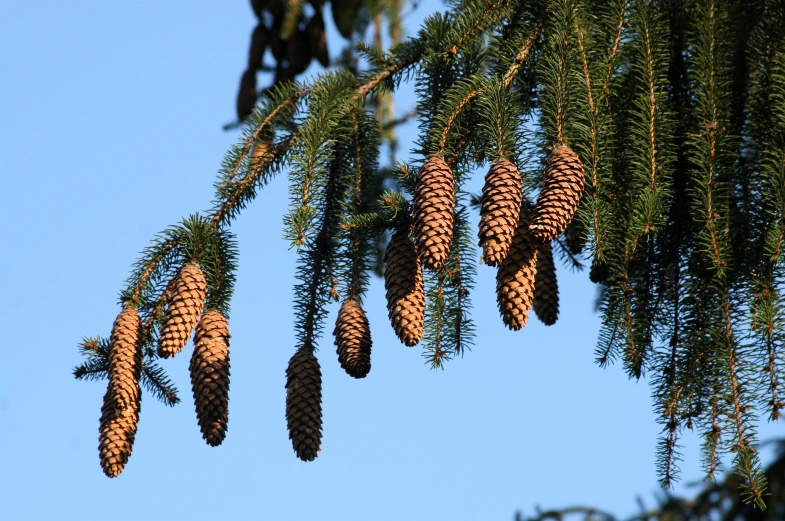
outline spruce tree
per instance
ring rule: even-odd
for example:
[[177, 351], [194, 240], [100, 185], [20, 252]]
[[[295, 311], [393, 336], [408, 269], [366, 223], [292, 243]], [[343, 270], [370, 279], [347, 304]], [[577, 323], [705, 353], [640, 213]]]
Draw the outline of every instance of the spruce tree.
[[[230, 226], [276, 174], [287, 173], [291, 206], [285, 218], [285, 240], [299, 252], [294, 297], [297, 338], [287, 383], [290, 435], [301, 459], [316, 458], [321, 426], [321, 377], [313, 353], [320, 344], [329, 306], [338, 301], [362, 304], [380, 241], [394, 233], [397, 240], [388, 252], [391, 321], [406, 344], [419, 343], [430, 366], [440, 367], [472, 346], [471, 294], [476, 269], [498, 269], [500, 313], [510, 328], [524, 327], [533, 298], [538, 250], [546, 244], [569, 262], [590, 261], [592, 281], [601, 284], [602, 327], [596, 349], [601, 367], [617, 362], [632, 379], [648, 375], [663, 433], [658, 448], [659, 477], [666, 488], [678, 477], [679, 439], [685, 427], [702, 433], [706, 477], [714, 477], [722, 454], [730, 454], [748, 500], [762, 507], [767, 488], [756, 450], [755, 425], [761, 415], [776, 420], [785, 404], [779, 396], [785, 323], [783, 257], [785, 238], [785, 1], [771, 0], [454, 0], [447, 11], [430, 16], [416, 35], [382, 51], [377, 44], [357, 43], [362, 66], [336, 68], [303, 82], [281, 81], [265, 92], [247, 118], [238, 144], [228, 151], [219, 173], [213, 207], [163, 231], [143, 252], [119, 298], [124, 309], [135, 309], [140, 317], [136, 348], [143, 359], [139, 384], [172, 406], [180, 398], [158, 362], [160, 341], [190, 297], [188, 323], [176, 331], [189, 335], [200, 312], [228, 317], [238, 249]], [[372, 109], [403, 83], [413, 84], [418, 98], [419, 135], [410, 163], [394, 163], [395, 184], [385, 192], [379, 189], [380, 136], [386, 129]], [[496, 193], [513, 198], [482, 214], [517, 209], [517, 220], [503, 219], [493, 234], [484, 228], [482, 237], [500, 236], [511, 245], [487, 266], [477, 267], [477, 216], [471, 205], [491, 203], [465, 191], [468, 179], [504, 162], [521, 177], [522, 194], [495, 181]], [[81, 346], [89, 360], [75, 369], [76, 378], [111, 378], [113, 342], [105, 338], [87, 338]], [[181, 272], [203, 272], [206, 295], [186, 296]]]

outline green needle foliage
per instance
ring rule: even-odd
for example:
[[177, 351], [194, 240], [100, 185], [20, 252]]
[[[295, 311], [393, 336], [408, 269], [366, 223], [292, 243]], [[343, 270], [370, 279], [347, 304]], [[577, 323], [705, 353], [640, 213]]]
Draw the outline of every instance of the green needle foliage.
[[[361, 301], [376, 263], [377, 248], [392, 231], [412, 227], [411, 203], [419, 164], [435, 155], [450, 165], [456, 185], [454, 230], [447, 262], [441, 269], [425, 273], [426, 313], [424, 357], [437, 368], [471, 348], [474, 336], [470, 299], [477, 263], [471, 197], [464, 188], [470, 177], [503, 157], [514, 162], [523, 176], [525, 212], [534, 206], [548, 155], [557, 145], [569, 145], [583, 162], [586, 188], [574, 221], [593, 280], [601, 284], [602, 323], [596, 357], [601, 366], [618, 362], [631, 379], [648, 375], [663, 432], [658, 448], [659, 475], [666, 488], [678, 477], [679, 441], [685, 427], [703, 433], [705, 475], [712, 479], [729, 453], [748, 500], [763, 508], [767, 485], [756, 451], [755, 425], [762, 413], [776, 421], [785, 403], [778, 394], [783, 375], [785, 203], [785, 1], [771, 0], [453, 0], [447, 11], [430, 16], [417, 35], [385, 50], [365, 42], [356, 46], [365, 66], [332, 70], [304, 83], [282, 82], [265, 92], [245, 124], [240, 141], [226, 155], [218, 177], [213, 208], [163, 232], [142, 254], [121, 294], [121, 304], [140, 310], [145, 388], [172, 405], [177, 393], [156, 361], [155, 346], [173, 279], [185, 263], [199, 263], [208, 280], [207, 307], [228, 315], [238, 251], [230, 225], [276, 174], [287, 171], [291, 206], [284, 220], [284, 237], [299, 253], [294, 295], [298, 348], [317, 349], [330, 303], [350, 298]], [[371, 110], [379, 100], [410, 81], [417, 91], [419, 134], [411, 165], [402, 162], [380, 169], [379, 158], [385, 123]], [[90, 338], [81, 345], [88, 360], [74, 371], [77, 378], [94, 379], [106, 376], [108, 340]], [[579, 267], [574, 236], [568, 247], [563, 237], [556, 242], [567, 263]]]

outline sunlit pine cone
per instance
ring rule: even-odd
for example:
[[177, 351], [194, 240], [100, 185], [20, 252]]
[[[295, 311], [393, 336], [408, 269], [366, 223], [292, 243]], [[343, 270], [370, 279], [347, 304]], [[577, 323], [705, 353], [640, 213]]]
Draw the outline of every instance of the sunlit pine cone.
[[385, 267], [384, 273], [388, 313], [392, 325], [398, 338], [407, 346], [415, 346], [421, 339], [424, 332], [424, 319], [425, 301], [422, 268], [418, 260], [416, 247], [404, 230], [395, 233], [386, 249], [384, 261]]
[[537, 253], [537, 248], [529, 232], [529, 220], [526, 212], [523, 208], [520, 213], [519, 221], [508, 254], [497, 270], [497, 304], [504, 323], [509, 328], [513, 330], [519, 330], [526, 325], [533, 300], [536, 271]]
[[182, 351], [195, 327], [203, 308], [206, 296], [206, 281], [205, 276], [201, 269], [195, 264], [186, 264], [177, 276], [168, 304], [159, 340], [158, 356], [168, 358]]
[[420, 260], [424, 267], [431, 269], [438, 269], [443, 265], [448, 256], [452, 239], [454, 211], [454, 198], [455, 186], [452, 172], [449, 166], [440, 158], [434, 156], [425, 161], [417, 173], [413, 203], [414, 234]]
[[100, 463], [104, 473], [111, 478], [118, 476], [123, 470], [132, 452], [139, 418], [140, 406], [140, 395], [137, 401], [126, 406], [119, 406], [110, 383], [105, 394], [101, 413], [99, 432], [99, 453]]
[[501, 159], [492, 165], [485, 178], [485, 182], [480, 200], [479, 244], [482, 249], [482, 259], [485, 264], [492, 266], [498, 266], [507, 255], [517, 223], [522, 199], [522, 179], [516, 167], [509, 161], [505, 159]]
[[546, 242], [538, 247], [533, 305], [533, 309], [540, 320], [547, 326], [553, 325], [558, 320], [559, 306], [559, 295], [555, 264], [551, 244]]
[[139, 399], [139, 381], [142, 365], [142, 354], [138, 344], [141, 323], [138, 311], [134, 308], [129, 307], [121, 311], [114, 322], [110, 338], [108, 358], [108, 373], [109, 385], [108, 392], [119, 408], [123, 408], [137, 403]]
[[286, 384], [286, 415], [289, 437], [298, 458], [304, 461], [312, 461], [316, 458], [321, 447], [322, 427], [322, 414], [321, 399], [322, 387], [320, 366], [311, 346], [305, 345], [296, 352], [289, 362], [286, 372], [287, 379]]
[[228, 426], [228, 410], [230, 374], [229, 341], [230, 336], [227, 319], [219, 311], [209, 310], [200, 318], [194, 337], [194, 349], [189, 367], [198, 423], [204, 439], [210, 446], [218, 446], [224, 440]]
[[584, 187], [584, 173], [583, 166], [578, 156], [568, 146], [560, 146], [554, 149], [548, 160], [541, 189], [536, 206], [531, 216], [530, 230], [533, 238], [540, 243], [551, 242], [563, 232], [572, 219], [582, 196]]
[[370, 328], [366, 314], [357, 300], [347, 299], [342, 305], [337, 318], [334, 333], [339, 363], [346, 373], [355, 378], [365, 378], [371, 369], [371, 350], [372, 346]]

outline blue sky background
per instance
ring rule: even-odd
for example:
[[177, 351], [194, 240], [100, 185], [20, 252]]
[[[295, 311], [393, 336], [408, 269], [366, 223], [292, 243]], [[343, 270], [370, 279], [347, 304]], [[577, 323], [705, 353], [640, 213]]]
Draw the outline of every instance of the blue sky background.
[[[111, 481], [101, 473], [97, 452], [98, 417], [105, 383], [74, 381], [70, 370], [81, 361], [76, 347], [82, 335], [107, 335], [118, 310], [117, 295], [139, 251], [160, 231], [189, 213], [210, 208], [213, 179], [224, 153], [238, 134], [220, 129], [233, 116], [235, 95], [255, 20], [248, 2], [160, 1], [94, 2], [6, 2], [0, 26], [0, 167], [4, 218], [0, 228], [2, 371], [0, 375], [0, 517], [11, 520], [234, 519], [305, 520], [510, 520], [515, 512], [585, 503], [626, 515], [635, 512], [638, 494], [650, 505], [657, 487], [654, 460], [657, 431], [647, 384], [630, 382], [618, 366], [602, 371], [592, 361], [599, 321], [592, 309], [596, 291], [586, 275], [560, 271], [561, 315], [557, 325], [546, 329], [535, 319], [520, 333], [507, 332], [496, 312], [493, 269], [481, 266], [474, 296], [477, 347], [442, 371], [429, 371], [417, 349], [401, 346], [388, 324], [382, 282], [374, 279], [365, 304], [373, 331], [373, 369], [366, 380], [355, 381], [340, 370], [329, 334], [318, 352], [324, 376], [324, 441], [319, 459], [307, 465], [293, 455], [284, 419], [284, 370], [295, 345], [291, 299], [295, 255], [281, 239], [287, 179], [278, 177], [234, 224], [242, 254], [231, 318], [232, 370], [229, 434], [221, 448], [211, 448], [201, 439], [193, 410], [186, 353], [163, 364], [180, 387], [182, 403], [172, 410], [145, 393], [134, 452], [122, 476]], [[700, 476], [697, 435], [686, 434], [681, 491]], [[410, 35], [425, 15], [444, 5], [426, 1], [405, 21]], [[404, 87], [395, 102], [400, 111], [413, 107], [412, 87]], [[412, 125], [401, 130], [404, 159], [417, 129]], [[763, 439], [778, 435], [782, 428], [764, 423], [759, 430]], [[337, 308], [335, 304], [325, 330], [330, 333]]]

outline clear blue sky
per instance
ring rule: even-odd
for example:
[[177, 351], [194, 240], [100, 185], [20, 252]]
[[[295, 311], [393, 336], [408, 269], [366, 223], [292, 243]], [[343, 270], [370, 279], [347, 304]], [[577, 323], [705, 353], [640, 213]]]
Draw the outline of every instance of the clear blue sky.
[[[182, 403], [171, 410], [145, 394], [135, 450], [122, 476], [111, 481], [101, 473], [97, 451], [98, 418], [105, 383], [74, 381], [70, 369], [80, 361], [76, 346], [82, 335], [107, 335], [118, 310], [117, 295], [137, 254], [157, 232], [191, 212], [209, 209], [214, 174], [237, 133], [220, 129], [234, 115], [234, 99], [255, 20], [247, 1], [92, 1], [5, 2], [0, 30], [0, 166], [4, 218], [0, 230], [2, 365], [0, 376], [0, 518], [11, 520], [255, 519], [278, 520], [510, 520], [515, 510], [588, 504], [625, 514], [634, 512], [636, 494], [649, 501], [657, 489], [654, 460], [657, 431], [647, 384], [628, 381], [619, 367], [601, 371], [592, 360], [599, 319], [592, 309], [596, 290], [585, 275], [560, 271], [562, 312], [558, 324], [548, 329], [535, 320], [519, 334], [503, 328], [495, 306], [493, 269], [481, 266], [474, 296], [478, 338], [474, 350], [442, 371], [429, 371], [416, 348], [402, 347], [388, 326], [382, 282], [375, 279], [365, 302], [373, 332], [373, 370], [364, 381], [346, 377], [337, 362], [331, 335], [325, 338], [318, 353], [324, 376], [324, 448], [316, 462], [305, 464], [293, 455], [284, 419], [284, 371], [294, 345], [291, 299], [295, 255], [281, 239], [286, 197], [285, 175], [275, 180], [235, 223], [242, 255], [232, 313], [230, 430], [222, 447], [210, 448], [202, 440], [194, 417], [186, 353], [164, 364], [180, 388]], [[700, 477], [696, 435], [685, 436], [684, 484]], [[424, 15], [443, 5], [426, 2], [406, 21], [410, 35]], [[412, 107], [411, 89], [405, 87], [396, 104], [403, 110]], [[775, 436], [779, 426], [762, 425], [761, 438]], [[416, 129], [401, 131], [410, 144]], [[325, 329], [331, 332], [336, 305]]]

